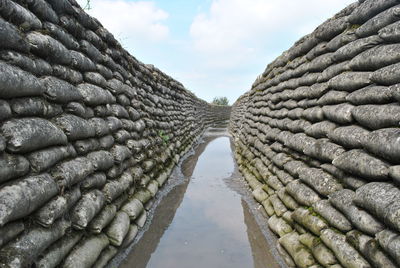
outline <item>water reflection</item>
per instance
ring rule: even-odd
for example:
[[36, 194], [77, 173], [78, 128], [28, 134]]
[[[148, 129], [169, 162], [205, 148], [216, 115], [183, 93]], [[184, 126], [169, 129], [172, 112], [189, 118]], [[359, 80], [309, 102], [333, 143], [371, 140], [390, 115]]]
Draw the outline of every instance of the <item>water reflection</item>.
[[151, 226], [129, 255], [123, 262], [120, 267], [150, 268], [223, 267], [237, 268], [250, 267], [276, 267], [274, 266], [264, 266], [271, 258], [268, 254], [267, 246], [261, 233], [258, 229], [247, 206], [239, 194], [228, 187], [224, 180], [234, 172], [235, 166], [231, 153], [230, 141], [228, 137], [211, 137], [197, 149], [195, 154], [183, 167], [183, 173], [191, 178], [188, 184], [183, 184], [173, 189], [163, 200], [156, 210]]

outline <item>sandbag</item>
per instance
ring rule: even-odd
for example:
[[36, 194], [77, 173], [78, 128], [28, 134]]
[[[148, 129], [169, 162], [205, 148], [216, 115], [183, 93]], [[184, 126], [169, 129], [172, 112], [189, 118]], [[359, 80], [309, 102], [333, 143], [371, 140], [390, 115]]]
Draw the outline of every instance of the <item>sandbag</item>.
[[288, 194], [289, 194], [300, 204], [307, 206], [312, 206], [312, 204], [320, 200], [320, 198], [318, 194], [310, 188], [304, 184], [299, 181], [301, 180], [296, 180], [292, 182], [291, 182], [286, 186], [286, 190]]
[[144, 210], [141, 215], [137, 218], [135, 222], [136, 224], [139, 228], [143, 228], [146, 222], [147, 218], [147, 212]]
[[318, 236], [320, 235], [322, 230], [328, 228], [328, 225], [322, 220], [316, 216], [315, 216], [308, 210], [302, 207], [299, 207], [293, 212], [292, 217], [293, 220], [301, 225], [313, 233]]
[[312, 188], [320, 194], [324, 196], [328, 196], [329, 194], [337, 191], [343, 189], [340, 183], [338, 183], [334, 177], [320, 169], [316, 168], [304, 168], [299, 171], [299, 179], [303, 182], [305, 182], [308, 186]]
[[376, 238], [378, 241], [380, 245], [396, 262], [398, 265], [400, 262], [400, 236], [399, 234], [388, 229], [386, 229], [376, 234]]
[[285, 188], [282, 188], [277, 191], [276, 192], [276, 193], [281, 201], [282, 201], [285, 206], [290, 209], [293, 210], [297, 209], [299, 206], [295, 199], [294, 199], [287, 193]]
[[113, 246], [108, 246], [108, 247], [104, 249], [101, 253], [101, 254], [97, 260], [94, 264], [93, 267], [97, 267], [101, 268], [106, 267], [106, 266], [111, 259], [118, 253], [118, 249]]
[[378, 33], [379, 37], [388, 42], [394, 42], [396, 43], [400, 41], [400, 34], [399, 27], [400, 21], [398, 21], [384, 27], [378, 31]]
[[82, 139], [90, 138], [95, 136], [95, 131], [94, 127], [90, 124], [89, 124], [87, 120], [81, 118], [74, 115], [68, 114], [64, 114], [54, 119], [54, 122], [63, 130], [65, 134], [68, 138], [68, 140], [72, 141]]
[[352, 203], [355, 198], [355, 194], [352, 190], [345, 189], [334, 193], [329, 196], [329, 202], [336, 208], [343, 213], [350, 222], [358, 229], [363, 232], [367, 234], [374, 235], [384, 229], [384, 225], [377, 220], [372, 216], [364, 210], [358, 208]]
[[67, 146], [60, 146], [52, 147], [38, 151], [32, 152], [27, 156], [29, 161], [31, 165], [32, 170], [36, 172], [41, 172], [53, 166], [60, 161], [66, 158], [71, 157], [76, 157], [76, 152], [73, 146], [69, 145]]
[[129, 246], [134, 240], [138, 232], [138, 228], [137, 225], [133, 224], [131, 224], [129, 228], [129, 230], [123, 242], [120, 247], [121, 248], [125, 248]]
[[370, 133], [366, 139], [367, 141], [364, 147], [369, 151], [388, 160], [393, 163], [400, 164], [400, 128], [386, 128], [382, 129], [376, 130]]
[[324, 116], [328, 119], [336, 123], [341, 124], [350, 124], [354, 121], [353, 120], [351, 112], [354, 107], [353, 105], [345, 103], [341, 104], [333, 105], [327, 105], [322, 108]]
[[349, 243], [357, 250], [375, 267], [384, 267], [393, 268], [397, 267], [395, 263], [388, 257], [386, 255], [379, 246], [377, 241], [370, 237], [356, 230], [346, 233], [346, 241]]
[[94, 188], [100, 189], [106, 183], [106, 179], [107, 179], [105, 174], [101, 172], [97, 173], [95, 173], [86, 177], [86, 178], [80, 185], [80, 186], [82, 190], [86, 190]]
[[82, 197], [71, 211], [71, 219], [73, 227], [79, 230], [86, 228], [86, 227], [94, 217], [103, 207], [105, 203], [105, 199], [104, 195], [101, 191], [97, 190], [93, 190], [82, 195]]
[[120, 246], [129, 230], [130, 224], [130, 220], [128, 214], [122, 211], [118, 211], [120, 212], [117, 212], [114, 218], [107, 228], [106, 233], [110, 241], [110, 244], [116, 246]]
[[369, 131], [363, 128], [356, 125], [350, 125], [352, 126], [339, 127], [334, 129], [332, 132], [328, 133], [328, 135], [329, 139], [330, 139], [336, 143], [340, 144], [347, 148], [363, 148], [366, 143], [367, 137], [369, 133]]
[[5, 186], [0, 189], [0, 227], [6, 223], [23, 217], [28, 215], [41, 206], [58, 193], [58, 187], [56, 183], [50, 175], [44, 172], [43, 174], [31, 176], [25, 178], [21, 180], [15, 181]]
[[400, 83], [399, 73], [400, 73], [399, 69], [400, 65], [400, 63], [396, 63], [382, 68], [375, 71], [371, 74], [370, 79], [371, 81], [381, 85], [392, 85]]
[[134, 181], [132, 176], [129, 172], [125, 172], [116, 180], [108, 181], [104, 186], [102, 190], [106, 198], [106, 201], [109, 203], [114, 200], [124, 192], [128, 190], [133, 183]]
[[[38, 78], [31, 74], [11, 65], [5, 64], [7, 63], [0, 62], [0, 98], [9, 99], [18, 97], [31, 96], [41, 96], [45, 92], [45, 88]], [[4, 20], [0, 20], [0, 22]]]
[[66, 231], [71, 225], [70, 221], [63, 220], [59, 220], [53, 224], [50, 228], [36, 227], [32, 227], [29, 229], [15, 240], [12, 241], [2, 248], [0, 250], [0, 258], [2, 261], [2, 263], [16, 264], [18, 265], [13, 267], [30, 267], [34, 260], [49, 246], [60, 238], [65, 235]]
[[383, 104], [393, 102], [393, 92], [392, 88], [388, 87], [371, 85], [361, 89], [355, 91], [349, 94], [346, 98], [347, 101], [350, 102], [355, 105], [374, 104]]
[[385, 162], [369, 154], [362, 150], [354, 149], [355, 150], [348, 151], [340, 155], [333, 160], [332, 164], [341, 169], [352, 174], [357, 175], [369, 180], [379, 180], [381, 181], [388, 180], [389, 170], [389, 165]]
[[109, 152], [102, 150], [103, 151], [98, 151], [89, 153], [87, 156], [88, 159], [92, 161], [93, 164], [95, 169], [98, 171], [103, 171], [107, 170], [112, 167], [114, 163], [114, 159], [112, 154]]
[[10, 101], [11, 107], [14, 113], [19, 117], [40, 117], [51, 118], [55, 116], [60, 115], [63, 111], [61, 105], [47, 102], [45, 99], [37, 97], [26, 97], [22, 98], [14, 99]]
[[1, 126], [1, 131], [7, 141], [7, 150], [13, 152], [24, 153], [55, 145], [65, 145], [67, 142], [67, 138], [63, 132], [52, 123], [47, 120], [39, 118], [22, 118], [20, 119], [13, 119], [6, 122]]
[[65, 257], [78, 242], [82, 238], [82, 233], [76, 232], [70, 232], [61, 238], [53, 244], [48, 248], [46, 250], [43, 254], [35, 263], [36, 267], [43, 268], [52, 268], [57, 267]]
[[280, 237], [284, 236], [284, 235], [292, 232], [293, 230], [291, 226], [284, 220], [282, 218], [278, 217], [275, 215], [274, 215], [268, 219], [268, 225], [271, 230]]
[[331, 229], [326, 229], [321, 232], [320, 237], [324, 244], [328, 247], [334, 252], [336, 257], [339, 261], [344, 267], [365, 268], [371, 268], [371, 265], [350, 245], [346, 241], [345, 236]]
[[370, 76], [374, 74], [375, 73], [367, 72], [344, 72], [334, 77], [330, 80], [329, 81], [329, 88], [330, 88], [341, 91], [346, 91], [351, 92], [364, 87], [367, 86], [372, 83], [371, 80]]
[[88, 226], [92, 233], [98, 234], [101, 233], [104, 228], [112, 221], [115, 216], [117, 212], [117, 207], [113, 204], [109, 204], [111, 205], [106, 205], [93, 219]]
[[61, 163], [54, 168], [51, 173], [55, 180], [62, 186], [71, 186], [79, 182], [83, 181], [86, 177], [94, 172], [95, 168], [91, 160], [86, 157], [78, 157], [68, 161]]
[[48, 227], [53, 224], [55, 220], [56, 220], [66, 213], [78, 200], [81, 196], [80, 189], [77, 187], [69, 191], [68, 191], [63, 195], [58, 196], [47, 203], [36, 212], [34, 216], [38, 223], [44, 227]]
[[358, 24], [358, 25], [362, 24], [371, 18], [383, 11], [393, 6], [398, 4], [398, 1], [394, 0], [367, 0], [360, 2], [360, 4], [350, 15], [348, 19], [349, 22], [353, 24]]
[[311, 253], [299, 242], [299, 236], [296, 232], [292, 232], [283, 236], [278, 240], [280, 244], [284, 247], [293, 259], [297, 266], [301, 268], [305, 268], [315, 264], [315, 260]]
[[1, 247], [13, 239], [18, 235], [25, 230], [25, 227], [23, 222], [21, 221], [15, 221], [10, 223], [9, 223], [0, 228], [0, 247]]
[[78, 91], [76, 87], [72, 85], [67, 82], [51, 76], [48, 76], [41, 79], [42, 82], [46, 90], [43, 95], [48, 99], [55, 102], [62, 103], [67, 103], [75, 101], [81, 101], [83, 98], [82, 94]]
[[281, 217], [287, 210], [287, 208], [285, 206], [276, 194], [273, 194], [268, 198], [271, 204], [272, 205], [276, 215], [279, 217]]
[[29, 166], [30, 166], [28, 161], [25, 157], [17, 155], [14, 155], [3, 153], [1, 154], [0, 155], [0, 183], [7, 181], [14, 178], [20, 177], [28, 173], [29, 171]]
[[328, 200], [322, 200], [315, 202], [312, 206], [313, 210], [322, 216], [329, 224], [330, 225], [343, 232], [347, 232], [351, 230], [352, 226], [345, 216], [333, 207]]
[[66, 268], [74, 268], [78, 267], [87, 268], [91, 268], [96, 261], [99, 257], [103, 249], [109, 245], [109, 240], [105, 234], [101, 234], [97, 235], [94, 235], [84, 239], [82, 239], [74, 249], [69, 253], [61, 267]]
[[332, 251], [325, 246], [319, 238], [309, 233], [306, 233], [299, 236], [299, 241], [309, 249], [312, 253], [315, 258], [319, 263], [325, 267], [330, 267], [338, 262], [335, 256]]
[[322, 161], [330, 162], [345, 151], [344, 148], [336, 144], [329, 141], [329, 139], [319, 139], [314, 142], [314, 143], [309, 145], [304, 148], [303, 152], [307, 155], [313, 157]]

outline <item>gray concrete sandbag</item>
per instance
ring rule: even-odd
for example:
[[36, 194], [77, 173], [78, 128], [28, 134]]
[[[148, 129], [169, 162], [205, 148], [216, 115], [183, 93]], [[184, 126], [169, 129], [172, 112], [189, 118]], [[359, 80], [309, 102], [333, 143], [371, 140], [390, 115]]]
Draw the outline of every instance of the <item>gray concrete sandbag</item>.
[[12, 117], [12, 111], [9, 102], [8, 102], [4, 100], [0, 100], [0, 121], [3, 121]]
[[41, 206], [58, 193], [59, 190], [57, 184], [49, 174], [45, 173], [38, 175], [30, 176], [20, 180], [14, 181], [0, 189], [0, 226], [2, 226], [6, 223], [23, 217], [28, 215]]
[[281, 217], [287, 210], [287, 209], [283, 203], [276, 194], [272, 194], [268, 199], [270, 202], [274, 210], [276, 215], [279, 217]]
[[5, 49], [11, 49], [24, 52], [28, 52], [29, 50], [29, 46], [22, 33], [17, 27], [10, 23], [9, 23], [1, 18], [0, 21], [0, 33], [3, 37], [0, 43], [0, 46]]
[[387, 42], [392, 42], [396, 43], [400, 41], [400, 30], [399, 28], [400, 20], [380, 29], [378, 33], [380, 38], [381, 38]]
[[68, 66], [72, 63], [72, 56], [70, 51], [61, 43], [55, 39], [48, 35], [43, 34], [39, 32], [31, 32], [25, 37], [30, 45], [31, 52], [43, 58], [49, 58], [52, 62], [63, 65]]
[[289, 174], [282, 170], [277, 170], [275, 173], [279, 180], [285, 185], [286, 185], [290, 182], [294, 180], [294, 178]]
[[19, 98], [11, 100], [10, 104], [13, 111], [18, 117], [40, 117], [51, 118], [55, 116], [60, 115], [63, 111], [61, 105], [47, 102], [44, 98], [34, 97], [26, 97], [24, 98]]
[[13, 155], [5, 153], [1, 153], [3, 154], [0, 154], [0, 183], [7, 181], [14, 178], [20, 177], [28, 173], [29, 172], [29, 168], [30, 166], [28, 161], [25, 157], [18, 155]]
[[118, 253], [118, 249], [113, 246], [110, 245], [103, 250], [100, 255], [96, 262], [94, 263], [93, 267], [100, 268], [106, 267], [110, 260]]
[[332, 132], [328, 133], [328, 137], [333, 141], [347, 148], [363, 148], [366, 143], [368, 134], [370, 133], [369, 131], [359, 126], [355, 125], [350, 125], [352, 126], [347, 126], [335, 128]]
[[315, 215], [308, 210], [303, 207], [298, 207], [292, 214], [292, 219], [299, 224], [316, 235], [320, 236], [321, 230], [322, 230], [328, 227], [328, 225], [321, 219], [316, 215]]
[[90, 222], [96, 215], [104, 207], [105, 203], [105, 198], [104, 194], [100, 191], [96, 189], [86, 193], [82, 195], [82, 197], [74, 207], [71, 211], [71, 219], [73, 227], [79, 230], [86, 228]]
[[347, 21], [347, 17], [340, 17], [338, 18], [333, 18], [329, 19], [315, 29], [313, 33], [317, 38], [321, 40], [328, 41], [330, 40], [344, 31], [349, 25]]
[[122, 211], [126, 212], [129, 216], [131, 220], [135, 220], [141, 214], [144, 209], [142, 202], [135, 198], [131, 198], [129, 201], [122, 206], [121, 211]]
[[371, 35], [378, 33], [378, 31], [386, 26], [391, 24], [399, 20], [400, 20], [400, 6], [396, 4], [396, 6], [390, 8], [382, 12], [370, 19], [362, 25], [356, 30], [356, 35], [360, 37], [363, 37]]
[[[332, 78], [344, 72], [349, 71], [350, 71], [350, 68], [348, 66], [348, 61], [345, 61], [334, 64], [333, 64], [327, 68], [321, 73], [320, 74], [317, 81], [320, 83], [323, 82], [327, 82]], [[332, 56], [333, 59], [337, 58], [337, 56], [335, 52]]]
[[363, 232], [368, 234], [373, 235], [379, 232], [384, 229], [384, 225], [377, 220], [372, 216], [364, 210], [360, 209], [353, 204], [353, 200], [355, 199], [355, 194], [352, 190], [345, 189], [334, 193], [329, 196], [329, 202], [336, 208], [343, 213], [350, 222], [358, 229]]
[[329, 224], [330, 225], [343, 232], [347, 232], [351, 230], [352, 230], [352, 226], [349, 220], [341, 213], [332, 206], [328, 200], [322, 200], [315, 202], [312, 206], [313, 210], [323, 217]]
[[100, 149], [100, 144], [98, 140], [93, 138], [89, 138], [91, 139], [79, 140], [73, 143], [73, 145], [76, 151], [79, 155], [84, 155], [90, 152], [95, 151]]
[[291, 161], [287, 162], [284, 166], [284, 169], [288, 172], [294, 177], [298, 177], [299, 173], [299, 171], [303, 168], [309, 167], [305, 164], [305, 163], [301, 161], [295, 160], [296, 161]]
[[379, 246], [378, 242], [371, 237], [364, 234], [356, 230], [346, 233], [346, 241], [350, 244], [363, 255], [365, 259], [366, 259], [375, 267], [384, 267], [393, 268], [397, 267], [395, 263], [388, 257], [386, 255]]
[[97, 234], [101, 233], [104, 228], [112, 221], [115, 216], [117, 211], [117, 207], [113, 204], [108, 204], [110, 205], [107, 205], [103, 208], [101, 210], [93, 219], [90, 223], [88, 227], [90, 231], [96, 234]]
[[117, 163], [117, 164], [122, 162], [128, 158], [132, 156], [132, 154], [128, 147], [127, 147], [123, 145], [117, 145], [117, 144], [113, 146], [110, 151], [112, 155], [114, 158], [114, 162]]
[[388, 104], [384, 105], [364, 105], [355, 107], [352, 111], [353, 116], [355, 120], [359, 122], [363, 126], [373, 129], [377, 129], [391, 127], [398, 127], [400, 120], [400, 106], [397, 104]]
[[371, 18], [389, 8], [393, 6], [398, 4], [398, 1], [394, 0], [366, 0], [361, 2], [360, 3], [360, 4], [351, 14], [348, 18], [348, 22], [352, 24], [358, 24], [358, 25], [362, 24], [367, 21]]
[[0, 227], [0, 247], [1, 247], [7, 243], [12, 240], [18, 235], [25, 230], [25, 227], [23, 222], [21, 221], [15, 221], [7, 224], [2, 227]]
[[379, 37], [381, 36], [376, 35], [368, 37], [359, 39], [358, 39], [340, 48], [335, 52], [334, 51], [333, 59], [338, 62], [340, 62], [346, 60], [350, 60], [357, 56], [359, 54], [384, 42], [385, 41]]
[[76, 87], [72, 85], [67, 82], [51, 76], [45, 76], [41, 80], [46, 90], [43, 95], [48, 99], [53, 102], [62, 103], [67, 103], [75, 101], [82, 101], [83, 97], [80, 92], [76, 88]]
[[53, 166], [65, 158], [74, 157], [77, 155], [76, 151], [72, 145], [68, 145], [66, 146], [58, 146], [52, 147], [37, 151], [35, 151], [27, 155], [27, 157], [31, 165], [32, 170], [35, 172], [42, 172]]
[[24, 153], [55, 145], [65, 145], [67, 142], [67, 138], [63, 132], [52, 123], [47, 120], [39, 118], [22, 118], [20, 119], [13, 119], [6, 122], [1, 126], [1, 131], [7, 142], [7, 150], [13, 152]]
[[400, 84], [395, 84], [397, 85], [394, 85], [390, 87], [389, 88], [389, 89], [392, 93], [393, 98], [397, 100], [399, 103], [400, 101]]
[[343, 147], [334, 143], [330, 142], [329, 139], [318, 139], [312, 145], [308, 146], [305, 147], [303, 151], [306, 155], [313, 157], [319, 160], [328, 162], [332, 162], [334, 158], [335, 158], [341, 154], [345, 151]]
[[399, 265], [400, 263], [400, 237], [399, 233], [394, 232], [388, 229], [386, 229], [376, 234], [376, 240], [378, 240], [379, 244], [384, 250], [386, 252], [396, 261], [397, 265]]
[[354, 107], [353, 105], [347, 103], [343, 103], [341, 104], [333, 105], [329, 105], [322, 107], [323, 113], [326, 118], [330, 120], [339, 124], [350, 124], [354, 121], [353, 120], [351, 112]]
[[313, 124], [309, 128], [308, 126], [305, 130], [305, 133], [310, 136], [317, 138], [322, 138], [327, 137], [328, 134], [338, 127], [338, 125], [332, 122], [328, 121], [324, 121]]
[[312, 253], [314, 257], [322, 266], [326, 267], [330, 267], [338, 262], [335, 256], [332, 251], [325, 246], [319, 238], [309, 233], [304, 233], [306, 234], [301, 234], [299, 237], [299, 241], [309, 249]]
[[395, 165], [397, 166], [391, 166], [389, 169], [389, 175], [394, 181], [396, 185], [400, 185], [400, 165]]
[[377, 70], [371, 74], [370, 78], [372, 82], [382, 85], [392, 85], [400, 83], [400, 77], [399, 79], [400, 70], [399, 72], [400, 63], [397, 63], [390, 65]]
[[94, 63], [87, 57], [82, 53], [74, 50], [70, 50], [70, 54], [72, 58], [71, 65], [74, 69], [83, 72], [87, 72], [96, 71], [96, 67]]
[[264, 209], [268, 215], [269, 216], [271, 216], [275, 214], [274, 208], [273, 207], [269, 199], [267, 199], [265, 200], [261, 203]]
[[112, 135], [108, 135], [104, 136], [100, 138], [99, 137], [100, 148], [106, 150], [110, 149], [114, 144], [115, 141]]
[[82, 190], [88, 190], [94, 188], [100, 189], [105, 184], [107, 179], [105, 174], [101, 172], [99, 172], [88, 176], [85, 180], [81, 182], [80, 186]]
[[95, 171], [95, 168], [91, 160], [86, 157], [78, 157], [68, 161], [62, 162], [52, 169], [51, 173], [55, 180], [62, 186], [71, 186], [84, 180], [84, 179]]
[[265, 180], [267, 184], [267, 185], [271, 187], [271, 188], [275, 190], [279, 190], [279, 189], [284, 187], [284, 186], [280, 180], [279, 181], [278, 177], [274, 176], [270, 176]]
[[0, 258], [3, 263], [15, 264], [11, 267], [30, 267], [36, 258], [47, 248], [53, 243], [65, 235], [67, 229], [70, 228], [71, 224], [69, 221], [63, 220], [59, 220], [52, 225], [51, 228], [36, 227], [32, 227], [29, 229], [16, 239], [12, 241], [2, 248], [0, 250]]
[[7, 63], [0, 62], [0, 97], [6, 99], [29, 96], [41, 96], [45, 92], [45, 88], [38, 78], [31, 74], [11, 65], [5, 64]]
[[109, 180], [104, 186], [102, 190], [105, 196], [108, 203], [112, 202], [114, 200], [124, 192], [129, 190], [130, 186], [134, 183], [134, 180], [132, 176], [129, 172], [124, 172], [118, 179], [114, 180]]
[[36, 267], [41, 268], [53, 268], [57, 267], [77, 243], [78, 243], [82, 236], [82, 233], [78, 232], [70, 232], [61, 238], [49, 247], [47, 248], [45, 252], [41, 254], [42, 256], [37, 260], [35, 262]]
[[288, 267], [296, 267], [296, 265], [293, 259], [287, 251], [283, 248], [281, 244], [277, 241], [275, 246], [278, 252], [285, 262]]
[[276, 192], [279, 198], [286, 207], [292, 210], [294, 210], [299, 207], [299, 206], [295, 199], [292, 197], [287, 193], [285, 188], [282, 188], [277, 191]]
[[143, 189], [139, 189], [137, 192], [136, 191], [132, 197], [137, 199], [143, 204], [147, 203], [152, 197], [150, 192], [145, 188], [141, 188]]
[[318, 122], [323, 120], [324, 119], [324, 115], [321, 107], [317, 106], [315, 107], [313, 107], [305, 109], [302, 114], [302, 117], [307, 120], [313, 122]]
[[293, 230], [291, 226], [286, 221], [281, 218], [276, 216], [277, 215], [274, 215], [268, 219], [268, 225], [271, 230], [277, 235], [280, 237], [284, 236], [284, 235], [292, 232]]
[[104, 234], [100, 234], [96, 235], [93, 235], [87, 238], [81, 240], [72, 250], [66, 258], [61, 266], [61, 267], [66, 268], [74, 268], [78, 267], [83, 268], [91, 268], [96, 261], [100, 256], [103, 249], [109, 245], [109, 241], [108, 237]]
[[333, 160], [332, 164], [341, 169], [352, 174], [360, 176], [363, 178], [376, 181], [379, 180], [381, 181], [388, 180], [389, 170], [389, 165], [385, 162], [369, 154], [362, 150], [358, 149], [354, 149], [346, 152], [340, 155]]
[[95, 128], [95, 132], [97, 137], [101, 137], [106, 135], [110, 133], [109, 128], [106, 121], [102, 118], [90, 118], [89, 121], [91, 125]]
[[107, 170], [112, 167], [114, 163], [114, 159], [112, 154], [110, 152], [103, 150], [100, 151], [92, 152], [87, 155], [87, 158], [92, 161], [93, 164], [96, 170], [104, 171]]
[[334, 77], [330, 80], [329, 81], [329, 88], [330, 88], [341, 91], [346, 91], [351, 92], [369, 85], [372, 84], [370, 77], [372, 73], [370, 72], [344, 72]]
[[370, 133], [369, 134], [366, 140], [367, 141], [364, 147], [369, 151], [388, 160], [393, 163], [400, 163], [400, 128], [386, 128], [382, 129], [376, 130]]
[[143, 228], [146, 222], [147, 218], [147, 214], [146, 210], [144, 210], [139, 217], [135, 220], [135, 224], [140, 228]]
[[68, 140], [72, 141], [82, 139], [90, 138], [95, 136], [95, 128], [84, 119], [70, 114], [64, 114], [54, 119], [55, 124], [59, 126], [64, 132], [68, 138]]
[[123, 211], [118, 211], [113, 219], [105, 231], [110, 241], [110, 244], [116, 246], [120, 246], [129, 230], [130, 224], [130, 219], [128, 215], [128, 214]]
[[331, 229], [324, 229], [320, 237], [324, 244], [333, 251], [336, 257], [343, 266], [347, 268], [371, 268], [371, 266], [351, 245], [346, 242], [346, 237], [340, 233], [336, 232]]
[[301, 268], [305, 268], [315, 264], [315, 260], [311, 253], [306, 249], [306, 247], [299, 242], [299, 236], [300, 235], [295, 232], [291, 232], [283, 236], [278, 240], [281, 245], [283, 246], [293, 259], [297, 266]]
[[349, 94], [346, 98], [347, 101], [355, 105], [374, 104], [384, 104], [389, 103], [394, 101], [393, 98], [393, 92], [392, 88], [389, 87], [372, 85], [355, 91]]
[[133, 242], [136, 237], [138, 233], [138, 226], [134, 224], [131, 224], [129, 228], [129, 230], [125, 237], [125, 238], [120, 247], [121, 248], [126, 248]]
[[336, 179], [328, 173], [320, 169], [316, 168], [302, 168], [299, 173], [299, 179], [304, 182], [310, 187], [323, 196], [328, 196], [328, 195], [337, 191], [343, 189], [342, 185], [336, 181]]
[[341, 91], [331, 90], [329, 91], [318, 99], [318, 105], [324, 106], [325, 105], [331, 105], [338, 104], [346, 102], [346, 98], [349, 93], [345, 91]]
[[355, 57], [349, 62], [349, 66], [352, 70], [359, 71], [373, 71], [392, 64], [399, 62], [400, 59], [398, 55], [400, 51], [400, 44], [389, 44], [387, 45], [383, 45], [377, 46], [363, 52]]
[[294, 181], [289, 183], [286, 187], [286, 192], [294, 198], [299, 204], [307, 206], [312, 206], [312, 204], [320, 200], [320, 198], [318, 194], [313, 190], [304, 184], [299, 181], [301, 180], [296, 180]]
[[62, 195], [57, 196], [45, 204], [45, 205], [35, 212], [34, 217], [38, 223], [44, 227], [48, 227], [53, 224], [56, 220], [65, 214], [78, 200], [81, 196], [81, 193], [79, 187], [78, 187], [66, 192]]

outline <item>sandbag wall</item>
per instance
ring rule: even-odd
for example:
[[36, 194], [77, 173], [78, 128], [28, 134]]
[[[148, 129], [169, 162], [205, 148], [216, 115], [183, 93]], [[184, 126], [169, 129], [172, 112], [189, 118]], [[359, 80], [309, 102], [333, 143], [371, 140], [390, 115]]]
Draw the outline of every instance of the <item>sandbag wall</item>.
[[152, 66], [143, 64], [127, 53], [108, 31], [95, 19], [87, 15], [75, 1], [55, 0], [19, 0], [15, 1], [1, 0], [0, 5], [0, 267], [103, 267], [120, 249], [129, 245], [146, 220], [146, 211], [157, 191], [165, 182], [174, 166], [209, 124], [221, 120], [210, 105], [194, 96], [179, 83]]
[[314, 32], [304, 37], [267, 67], [264, 73], [257, 78], [250, 91], [243, 95], [233, 106], [230, 127], [235, 142], [235, 155], [241, 171], [252, 190], [254, 196], [269, 216], [267, 224], [278, 237], [277, 248], [290, 267], [400, 267], [400, 105], [400, 1], [388, 0], [367, 0], [355, 2], [318, 27]]

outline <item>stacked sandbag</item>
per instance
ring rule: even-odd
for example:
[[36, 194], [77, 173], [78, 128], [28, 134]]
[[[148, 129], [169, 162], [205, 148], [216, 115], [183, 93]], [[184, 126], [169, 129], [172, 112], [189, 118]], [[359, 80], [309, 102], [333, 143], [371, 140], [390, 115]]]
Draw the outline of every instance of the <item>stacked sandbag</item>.
[[119, 250], [128, 246], [134, 239], [139, 229], [145, 225], [148, 211], [157, 192], [168, 178], [173, 168], [209, 125], [229, 119], [230, 107], [215, 107], [198, 98], [178, 82], [151, 65], [145, 65], [130, 55], [98, 21], [85, 13], [74, 0], [46, 1], [18, 1], [6, 0], [1, 2], [0, 19], [0, 267], [103, 267]]
[[233, 106], [230, 127], [234, 140], [237, 163], [255, 198], [262, 206], [269, 217], [267, 224], [278, 237], [278, 250], [291, 267], [400, 267], [400, 234], [400, 70], [400, 2], [396, 0], [366, 0], [353, 3], [319, 26], [315, 31], [301, 39], [270, 64], [254, 83], [251, 90], [240, 97]]

